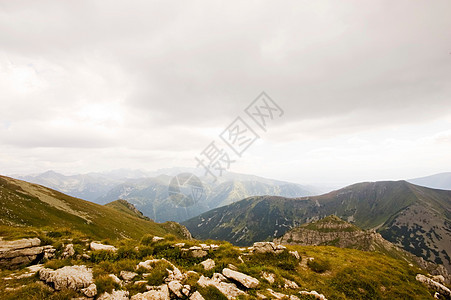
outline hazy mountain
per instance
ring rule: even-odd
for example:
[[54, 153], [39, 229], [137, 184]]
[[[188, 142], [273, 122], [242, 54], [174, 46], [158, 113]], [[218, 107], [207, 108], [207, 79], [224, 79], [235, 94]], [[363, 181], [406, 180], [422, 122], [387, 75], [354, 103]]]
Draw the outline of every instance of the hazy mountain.
[[181, 237], [184, 230], [180, 225], [174, 222], [159, 224], [134, 215], [124, 210], [120, 211], [115, 208], [100, 205], [66, 195], [42, 186], [3, 176], [0, 176], [0, 203], [2, 207], [0, 214], [0, 224], [15, 227], [23, 227], [30, 226], [40, 228], [46, 227], [53, 230], [57, 228], [68, 228], [101, 238], [111, 238], [120, 239], [129, 237], [138, 238], [147, 233], [158, 235], [164, 235], [169, 232]]
[[[101, 204], [105, 204], [120, 199], [128, 200], [147, 216], [159, 222], [168, 221], [183, 221], [214, 208], [232, 203], [247, 197], [257, 195], [275, 195], [287, 197], [296, 197], [320, 194], [317, 188], [244, 174], [226, 172], [213, 183], [205, 178], [202, 170], [191, 168], [168, 168], [150, 172], [122, 169], [104, 173], [92, 173], [67, 176], [51, 171], [36, 175], [20, 177], [21, 179], [49, 187], [75, 197], [81, 198]], [[173, 176], [185, 172], [194, 173], [200, 177], [205, 195], [203, 199], [191, 206], [185, 207], [180, 207], [169, 197], [168, 187]]]
[[[183, 221], [198, 215], [211, 209], [229, 204], [235, 202], [252, 195], [281, 195], [287, 197], [296, 197], [311, 194], [300, 185], [262, 179], [265, 183], [258, 181], [258, 177], [252, 176], [253, 181], [227, 181], [217, 184], [213, 184], [203, 181], [204, 191], [206, 195], [205, 199], [187, 207], [180, 207], [169, 197], [168, 190], [168, 186], [172, 177], [163, 175], [154, 178], [150, 178], [130, 180], [113, 188], [103, 197], [98, 198], [96, 202], [105, 203], [119, 199], [125, 199], [136, 206], [145, 215], [159, 222], [168, 220]], [[240, 178], [244, 180], [244, 175]]]
[[444, 264], [450, 271], [451, 267], [450, 253], [451, 255], [451, 191], [436, 190], [414, 185], [404, 181], [390, 182], [360, 183], [320, 196], [292, 199], [281, 197], [251, 197], [224, 207], [217, 208], [183, 223], [192, 233], [195, 237], [205, 239], [223, 239], [239, 245], [248, 245], [255, 241], [262, 240], [271, 240], [282, 235], [292, 228], [332, 214], [349, 221], [364, 229], [375, 229], [386, 239], [416, 255], [437, 263]]
[[99, 173], [95, 173], [71, 175], [65, 175], [52, 171], [48, 171], [43, 173], [35, 175], [17, 176], [17, 178], [25, 181], [42, 185], [54, 189], [71, 196], [91, 201], [95, 201], [97, 198], [102, 196], [115, 186], [126, 180], [123, 178], [118, 178], [117, 174], [104, 175]]
[[447, 173], [442, 173], [424, 177], [412, 179], [411, 179], [407, 181], [417, 185], [438, 189], [449, 190], [451, 190], [451, 172], [445, 172]]

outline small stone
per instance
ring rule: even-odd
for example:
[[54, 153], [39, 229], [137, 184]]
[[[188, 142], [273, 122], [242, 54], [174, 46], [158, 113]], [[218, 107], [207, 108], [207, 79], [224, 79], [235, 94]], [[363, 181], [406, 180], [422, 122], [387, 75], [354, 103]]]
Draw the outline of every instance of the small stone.
[[88, 288], [81, 289], [81, 292], [85, 295], [90, 298], [95, 297], [93, 296], [97, 295], [97, 288], [95, 284], [92, 284], [87, 287]]
[[200, 264], [204, 267], [205, 270], [210, 270], [214, 268], [215, 266], [215, 261], [212, 259], [208, 259], [204, 261], [203, 260]]
[[273, 284], [275, 281], [275, 274], [266, 272], [262, 272], [262, 277], [271, 284]]
[[121, 271], [120, 273], [120, 277], [125, 280], [127, 281], [131, 281], [132, 279], [138, 275], [137, 273], [128, 271]]
[[164, 240], [164, 238], [163, 237], [155, 236], [152, 238], [152, 242], [156, 242]]
[[295, 258], [299, 260], [301, 258], [298, 252], [299, 251], [289, 251], [289, 253], [295, 257]]
[[182, 293], [183, 285], [178, 281], [175, 280], [170, 282], [169, 281], [168, 286], [169, 290], [178, 297], [180, 298], [182, 297]]

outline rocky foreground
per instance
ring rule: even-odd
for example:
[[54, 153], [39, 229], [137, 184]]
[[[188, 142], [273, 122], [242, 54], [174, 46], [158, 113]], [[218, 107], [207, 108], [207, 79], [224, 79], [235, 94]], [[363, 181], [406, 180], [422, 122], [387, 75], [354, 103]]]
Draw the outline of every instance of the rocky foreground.
[[[159, 247], [168, 257], [151, 258], [139, 261], [127, 259], [119, 260], [119, 267], [122, 263], [123, 269], [113, 268], [110, 260], [124, 254], [122, 248], [93, 241], [86, 240], [82, 241], [87, 247], [80, 251], [79, 244], [69, 243], [61, 246], [59, 250], [50, 245], [41, 246], [41, 241], [37, 238], [12, 241], [0, 241], [0, 260], [3, 268], [16, 269], [21, 266], [32, 265], [20, 271], [13, 271], [3, 280], [10, 281], [25, 279], [37, 279], [34, 283], [41, 285], [41, 289], [51, 294], [71, 290], [71, 299], [127, 299], [138, 300], [151, 299], [155, 300], [182, 299], [198, 300], [207, 299], [314, 299], [327, 300], [326, 295], [320, 291], [311, 290], [290, 274], [289, 270], [308, 272], [309, 268], [319, 273], [332, 273], [327, 268], [323, 271], [314, 268], [315, 257], [302, 258], [299, 252], [272, 242], [259, 242], [248, 248], [239, 248], [211, 243], [203, 243], [192, 245], [186, 242], [168, 241], [159, 237], [154, 237], [147, 243], [155, 249]], [[438, 299], [443, 298], [448, 300], [451, 296], [451, 292], [446, 286], [442, 277], [417, 274], [416, 279]], [[5, 293], [13, 294], [27, 286], [23, 285], [18, 287], [5, 287]], [[357, 288], [357, 292], [364, 296], [367, 291], [362, 288]], [[251, 264], [260, 264], [261, 267], [252, 269]], [[280, 272], [274, 264], [285, 270]], [[133, 250], [138, 252], [140, 246], [136, 246]], [[177, 257], [171, 261], [175, 252]], [[41, 261], [46, 264], [35, 264]], [[57, 266], [66, 263], [70, 265]]]

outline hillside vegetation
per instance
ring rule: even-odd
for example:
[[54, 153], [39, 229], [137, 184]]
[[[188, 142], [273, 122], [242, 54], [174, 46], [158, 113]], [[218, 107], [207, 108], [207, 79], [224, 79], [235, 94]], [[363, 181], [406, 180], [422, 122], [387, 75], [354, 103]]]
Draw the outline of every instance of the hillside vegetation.
[[120, 211], [113, 207], [104, 206], [68, 196], [48, 188], [3, 176], [0, 176], [0, 204], [2, 208], [0, 212], [0, 226], [3, 235], [13, 232], [12, 228], [17, 227], [44, 228], [48, 230], [54, 230], [60, 228], [69, 228], [100, 239], [106, 238], [115, 239], [131, 238], [139, 239], [146, 234], [164, 235], [170, 233], [183, 238], [187, 230], [175, 222], [168, 222], [161, 224], [146, 220], [130, 211], [126, 212], [125, 205]]

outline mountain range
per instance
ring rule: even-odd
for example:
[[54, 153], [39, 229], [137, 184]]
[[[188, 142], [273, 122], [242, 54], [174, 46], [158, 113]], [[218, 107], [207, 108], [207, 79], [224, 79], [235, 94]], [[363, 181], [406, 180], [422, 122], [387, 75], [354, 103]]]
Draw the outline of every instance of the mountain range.
[[[215, 182], [208, 181], [198, 169], [186, 168], [170, 168], [151, 172], [136, 170], [118, 170], [105, 173], [94, 173], [71, 175], [67, 176], [51, 171], [36, 175], [18, 176], [19, 179], [43, 185], [69, 195], [91, 201], [99, 204], [103, 204], [120, 199], [126, 200], [134, 205], [146, 216], [158, 222], [173, 221], [181, 222], [211, 209], [229, 204], [250, 196], [261, 195], [275, 195], [287, 197], [296, 197], [319, 194], [321, 190], [315, 187], [307, 186], [250, 175], [226, 172]], [[203, 185], [203, 190], [206, 196], [200, 201], [191, 206], [185, 207], [178, 206], [171, 198], [168, 192], [168, 188], [172, 178], [181, 173], [193, 173], [198, 175]]]
[[333, 192], [318, 196], [295, 198], [290, 198], [267, 196], [251, 197], [229, 205], [212, 210], [182, 223], [190, 230], [194, 237], [204, 239], [217, 239], [226, 240], [238, 245], [246, 246], [260, 240], [270, 240], [280, 237], [289, 230], [305, 223], [311, 222], [332, 214], [350, 222], [364, 229], [373, 229], [380, 233], [384, 238], [411, 253], [432, 262], [443, 265], [451, 271], [451, 191], [439, 190], [419, 186], [403, 181], [386, 181], [384, 182], [370, 182], [355, 184]]

